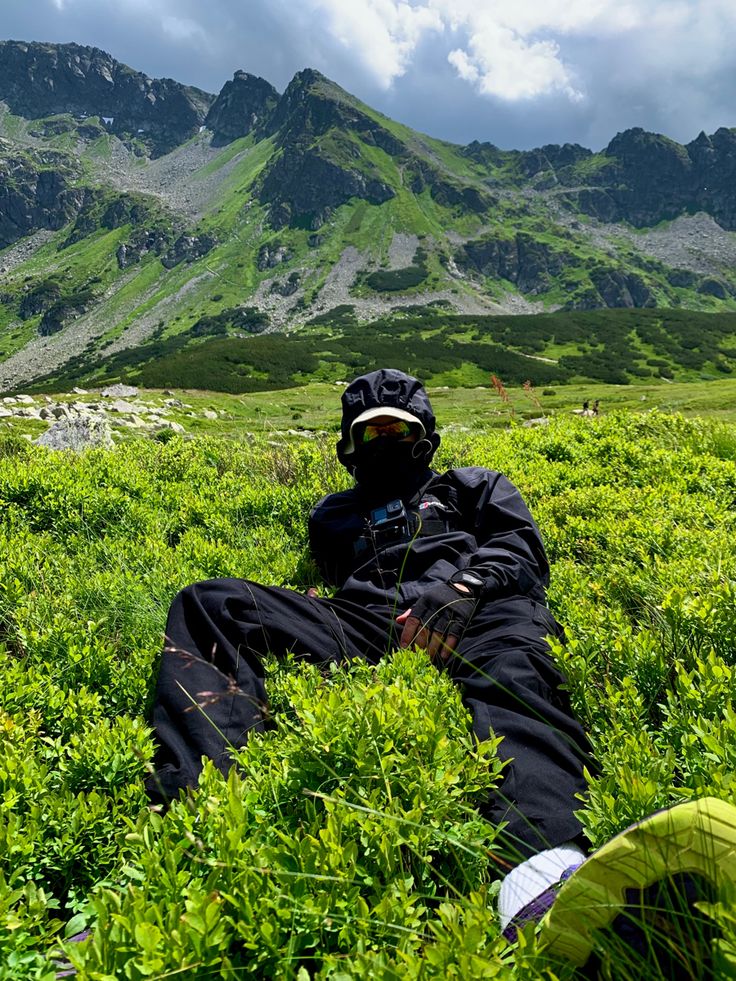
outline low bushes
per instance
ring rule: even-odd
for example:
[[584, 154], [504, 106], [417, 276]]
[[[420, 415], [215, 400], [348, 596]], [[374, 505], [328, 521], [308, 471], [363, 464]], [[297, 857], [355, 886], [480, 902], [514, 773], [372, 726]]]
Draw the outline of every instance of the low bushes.
[[[246, 745], [228, 781], [209, 768], [198, 789], [163, 816], [149, 811], [141, 786], [153, 751], [145, 719], [168, 604], [179, 587], [210, 576], [240, 576], [302, 589], [315, 580], [306, 556], [305, 517], [313, 500], [348, 483], [329, 446], [180, 440], [141, 442], [81, 455], [55, 454], [6, 437], [0, 449], [0, 979], [53, 979], [50, 950], [87, 924], [94, 939], [68, 948], [82, 978], [241, 977], [375, 979], [568, 976], [566, 969], [544, 966], [530, 936], [515, 955], [500, 937], [492, 899], [498, 886], [492, 829], [474, 808], [500, 774], [494, 744], [473, 746], [459, 695], [420, 652], [396, 654], [374, 668], [361, 664], [323, 676], [307, 665], [271, 665], [269, 682], [276, 728]], [[736, 429], [655, 414], [557, 422], [541, 428], [448, 437], [440, 448], [440, 466], [485, 465], [501, 469], [520, 487], [543, 531], [552, 563], [551, 605], [569, 634], [552, 652], [566, 671], [574, 704], [590, 733], [598, 766], [579, 811], [592, 848], [655, 808], [707, 793], [736, 802], [736, 714], [733, 706], [736, 652]], [[724, 930], [723, 957], [734, 942], [734, 907], [714, 911]]]

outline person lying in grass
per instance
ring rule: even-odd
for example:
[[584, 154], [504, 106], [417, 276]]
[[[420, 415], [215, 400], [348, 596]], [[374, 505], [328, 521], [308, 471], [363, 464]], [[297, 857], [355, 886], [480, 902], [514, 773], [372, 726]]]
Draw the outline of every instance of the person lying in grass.
[[[592, 947], [591, 932], [653, 899], [646, 890], [675, 873], [686, 876], [675, 883], [688, 904], [704, 894], [689, 876], [703, 876], [705, 861], [676, 865], [681, 849], [668, 846], [666, 861], [654, 861], [643, 846], [613, 890], [607, 888], [611, 855], [620, 860], [618, 838], [586, 863], [581, 825], [575, 813], [586, 790], [585, 769], [595, 770], [586, 736], [572, 712], [563, 677], [551, 659], [546, 637], [563, 634], [545, 601], [549, 567], [541, 535], [518, 490], [501, 473], [476, 466], [436, 473], [430, 466], [440, 441], [430, 400], [420, 382], [397, 369], [381, 369], [355, 379], [344, 391], [338, 458], [354, 477], [354, 487], [319, 500], [309, 518], [310, 549], [325, 582], [336, 590], [327, 598], [238, 579], [218, 579], [195, 584], [178, 593], [170, 609], [152, 716], [158, 746], [147, 788], [152, 803], [165, 803], [196, 783], [205, 757], [226, 772], [232, 763], [231, 751], [270, 725], [263, 656], [292, 654], [323, 665], [359, 658], [375, 663], [396, 648], [418, 646], [459, 686], [478, 740], [502, 736], [499, 753], [506, 762], [503, 780], [482, 807], [488, 819], [503, 826], [500, 865], [499, 917], [506, 936], [512, 941], [525, 923], [545, 918], [549, 939], [569, 961], [584, 963]], [[701, 844], [729, 817], [706, 802], [688, 811], [671, 812], [623, 835], [625, 853], [632, 841], [682, 840], [671, 832], [695, 834]], [[589, 924], [562, 915], [571, 889], [578, 912], [598, 896], [606, 914]]]

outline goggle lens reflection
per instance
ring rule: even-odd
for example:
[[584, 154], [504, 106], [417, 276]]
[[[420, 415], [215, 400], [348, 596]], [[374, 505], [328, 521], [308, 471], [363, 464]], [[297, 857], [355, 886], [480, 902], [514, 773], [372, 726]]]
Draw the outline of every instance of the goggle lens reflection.
[[360, 438], [363, 443], [367, 443], [380, 436], [386, 436], [397, 439], [403, 439], [411, 435], [412, 429], [410, 424], [403, 420], [395, 420], [390, 422], [376, 423], [367, 423], [363, 429]]

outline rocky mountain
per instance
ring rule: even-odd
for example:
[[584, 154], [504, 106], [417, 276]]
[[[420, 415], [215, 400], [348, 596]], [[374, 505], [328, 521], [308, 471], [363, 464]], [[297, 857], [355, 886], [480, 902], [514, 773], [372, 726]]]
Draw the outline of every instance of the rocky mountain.
[[232, 80], [227, 82], [211, 106], [204, 122], [205, 126], [213, 132], [213, 145], [224, 145], [265, 126], [272, 117], [279, 100], [279, 93], [270, 83], [263, 79], [243, 71], [236, 71]]
[[212, 95], [169, 79], [152, 79], [118, 62], [103, 50], [72, 44], [64, 45], [7, 41], [0, 43], [0, 97], [14, 114], [34, 119], [67, 113], [81, 118], [100, 117], [111, 132], [122, 138], [136, 138], [157, 154], [165, 153], [198, 132], [214, 99]]
[[[736, 130], [721, 128], [710, 137], [702, 132], [695, 140], [684, 146], [658, 134], [649, 133], [637, 128], [618, 134], [600, 156], [582, 156], [574, 163], [558, 164], [553, 153], [539, 160], [539, 169], [530, 175], [560, 186], [569, 185], [573, 190], [565, 199], [568, 205], [603, 221], [628, 222], [639, 229], [689, 213], [703, 212], [710, 215], [725, 229], [736, 231]], [[588, 176], [588, 187], [579, 188], [581, 176]], [[585, 162], [581, 168], [575, 164]]]
[[266, 80], [239, 70], [216, 96], [168, 79], [153, 80], [91, 47], [0, 41], [0, 391], [61, 370], [79, 372], [138, 353], [201, 344], [214, 332], [219, 339], [334, 322], [396, 318], [412, 308], [435, 308], [471, 316], [563, 310], [690, 307], [702, 311], [736, 310], [736, 130], [723, 129], [683, 146], [665, 137], [635, 129], [617, 135], [601, 153], [570, 144], [513, 152], [479, 141], [462, 148], [416, 132], [372, 109], [313, 69], [298, 72], [282, 95]]

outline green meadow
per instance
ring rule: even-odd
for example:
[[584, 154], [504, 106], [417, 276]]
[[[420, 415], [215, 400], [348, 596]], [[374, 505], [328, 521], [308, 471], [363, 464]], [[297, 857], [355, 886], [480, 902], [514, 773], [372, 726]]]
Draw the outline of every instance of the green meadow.
[[[338, 387], [333, 384], [237, 397], [186, 393], [187, 402], [229, 412], [193, 438], [133, 439], [79, 455], [42, 450], [4, 426], [0, 446], [0, 980], [53, 981], [57, 959], [69, 958], [84, 981], [202, 978], [367, 979], [572, 978], [571, 967], [551, 961], [530, 928], [515, 948], [501, 938], [494, 900], [500, 878], [493, 845], [498, 831], [479, 816], [476, 805], [501, 777], [495, 741], [474, 745], [460, 695], [422, 652], [395, 652], [375, 668], [358, 664], [323, 674], [304, 662], [271, 663], [269, 677], [274, 728], [237, 751], [229, 780], [207, 767], [199, 786], [163, 814], [150, 810], [142, 788], [153, 750], [147, 716], [168, 605], [179, 588], [206, 577], [237, 576], [303, 590], [316, 581], [306, 548], [307, 513], [317, 497], [348, 484], [333, 452]], [[708, 794], [736, 804], [736, 434], [734, 398], [721, 383], [677, 385], [582, 387], [539, 396], [541, 412], [524, 390], [511, 390], [508, 403], [492, 390], [431, 391], [444, 431], [438, 467], [481, 465], [502, 470], [520, 487], [542, 529], [553, 565], [549, 602], [568, 635], [551, 653], [567, 674], [573, 704], [590, 734], [598, 767], [579, 809], [591, 850], [654, 809]], [[736, 973], [736, 893], [733, 888], [707, 909], [719, 933], [710, 950], [719, 979]], [[654, 965], [624, 963], [602, 934], [595, 943], [605, 978], [658, 978]], [[586, 420], [571, 414], [582, 399], [599, 397], [605, 414]], [[703, 965], [683, 944], [684, 977], [701, 978]], [[551, 420], [533, 428], [517, 424], [527, 412]], [[86, 926], [92, 937], [79, 945], [64, 942]]]
[[[530, 421], [572, 419], [587, 401], [591, 407], [597, 399], [602, 416], [619, 411], [677, 413], [690, 417], [701, 416], [724, 422], [736, 422], [736, 383], [730, 380], [699, 382], [670, 382], [660, 378], [648, 384], [622, 385], [583, 383], [544, 387], [504, 386], [502, 393], [488, 383], [470, 388], [451, 388], [447, 386], [427, 386], [442, 431], [480, 433], [488, 429], [512, 428]], [[314, 382], [285, 389], [233, 394], [193, 389], [141, 389], [140, 400], [153, 407], [164, 407], [167, 399], [176, 398], [183, 403], [182, 408], [170, 408], [168, 418], [184, 427], [189, 438], [204, 435], [236, 438], [263, 436], [287, 441], [322, 434], [335, 434], [339, 431], [340, 397], [345, 383]], [[26, 434], [35, 437], [45, 431], [48, 423], [26, 418], [0, 418], [0, 433]], [[62, 392], [47, 398], [62, 404], [100, 401], [96, 390], [84, 397]], [[116, 439], [127, 440], [131, 435], [121, 430], [114, 433]], [[206, 411], [218, 413], [215, 420], [204, 417]], [[44, 405], [44, 397], [36, 394], [37, 405]]]

